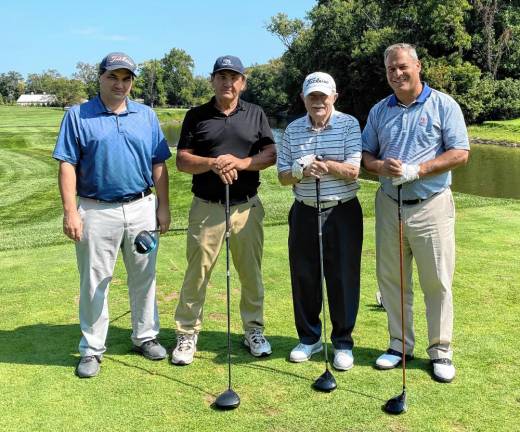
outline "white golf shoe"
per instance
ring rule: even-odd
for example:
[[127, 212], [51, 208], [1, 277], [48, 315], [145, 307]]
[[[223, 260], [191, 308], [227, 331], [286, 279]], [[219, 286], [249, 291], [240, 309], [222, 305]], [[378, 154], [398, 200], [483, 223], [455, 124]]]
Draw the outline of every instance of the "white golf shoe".
[[346, 349], [334, 349], [333, 367], [338, 370], [344, 371], [349, 370], [354, 366], [354, 360], [352, 350]]
[[298, 363], [306, 361], [310, 359], [313, 354], [323, 351], [322, 341], [319, 341], [314, 344], [308, 345], [300, 343], [290, 352], [289, 361]]
[[249, 348], [251, 354], [256, 357], [261, 357], [270, 355], [272, 352], [271, 345], [266, 339], [263, 334], [263, 330], [259, 328], [251, 328], [253, 329], [246, 330], [244, 336], [244, 345]]
[[456, 371], [454, 366], [451, 360], [446, 358], [431, 360], [431, 363], [433, 367], [433, 376], [436, 381], [444, 383], [448, 383], [452, 382], [455, 376]]
[[187, 365], [193, 362], [198, 337], [197, 334], [177, 334], [177, 344], [175, 348], [172, 353], [171, 362], [176, 365]]
[[[385, 370], [392, 369], [396, 367], [401, 363], [402, 359], [402, 354], [399, 352], [390, 348], [387, 351], [377, 358], [375, 365], [376, 369]], [[413, 360], [413, 355], [406, 354], [406, 361]]]

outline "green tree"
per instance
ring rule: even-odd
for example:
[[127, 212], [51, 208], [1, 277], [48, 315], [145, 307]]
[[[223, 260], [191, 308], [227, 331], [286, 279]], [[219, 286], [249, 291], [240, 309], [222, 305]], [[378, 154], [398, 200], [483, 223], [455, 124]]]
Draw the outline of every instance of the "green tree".
[[275, 59], [266, 64], [260, 65], [254, 65], [246, 70], [247, 78], [247, 86], [245, 91], [242, 96], [246, 100], [259, 105], [269, 114], [276, 114], [288, 109], [288, 98], [285, 89], [285, 79], [284, 81], [285, 67], [282, 59]]
[[193, 76], [194, 62], [190, 55], [181, 49], [173, 48], [165, 55], [161, 61], [164, 71], [164, 84], [167, 102], [169, 105], [180, 106], [190, 106], [192, 101], [193, 87]]
[[55, 104], [62, 107], [69, 106], [82, 102], [87, 96], [84, 83], [77, 79], [68, 79], [64, 77], [56, 78], [52, 84], [50, 93], [52, 93], [56, 98]]
[[152, 107], [164, 105], [166, 101], [166, 95], [164, 81], [164, 70], [160, 60], [149, 60], [140, 65], [138, 78], [136, 81], [136, 85], [141, 91], [141, 96], [144, 100], [144, 103]]
[[207, 102], [213, 95], [213, 89], [210, 83], [208, 78], [200, 76], [195, 76], [193, 80], [192, 92], [191, 105], [200, 105]]
[[23, 94], [24, 88], [24, 82], [23, 78], [21, 74], [15, 71], [8, 71], [10, 72], [0, 74], [0, 95], [2, 99], [3, 103], [12, 103], [16, 101], [21, 94]]
[[26, 92], [32, 92], [38, 94], [46, 93], [51, 94], [53, 91], [55, 81], [62, 77], [57, 70], [50, 69], [39, 74], [33, 73], [34, 74], [29, 74], [26, 83]]
[[82, 82], [84, 85], [88, 100], [96, 96], [99, 91], [99, 86], [98, 71], [99, 65], [97, 64], [92, 65], [92, 64], [81, 62], [76, 63], [76, 71], [72, 77]]

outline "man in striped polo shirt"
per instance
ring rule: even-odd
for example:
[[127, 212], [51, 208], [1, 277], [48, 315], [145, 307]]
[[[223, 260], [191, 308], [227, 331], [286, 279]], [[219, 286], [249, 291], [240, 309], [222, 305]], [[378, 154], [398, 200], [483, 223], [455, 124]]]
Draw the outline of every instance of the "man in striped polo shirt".
[[315, 72], [305, 78], [301, 95], [308, 113], [287, 126], [278, 155], [278, 175], [281, 185], [292, 185], [295, 199], [289, 214], [289, 255], [295, 322], [300, 342], [290, 353], [290, 360], [294, 362], [306, 362], [313, 354], [322, 350], [320, 313], [322, 298], [320, 286], [320, 271], [315, 178], [319, 178], [321, 183], [321, 197], [324, 268], [332, 327], [331, 339], [334, 347], [334, 367], [339, 370], [352, 369], [354, 361], [352, 351], [353, 345], [352, 332], [355, 325], [359, 303], [360, 279], [360, 264], [363, 234], [362, 211], [356, 195], [359, 185], [357, 181], [361, 157], [360, 129], [357, 119], [334, 110], [334, 104], [338, 96], [333, 78], [324, 72]]
[[387, 80], [394, 93], [378, 103], [371, 109], [363, 135], [363, 162], [366, 169], [379, 176], [381, 186], [376, 195], [376, 255], [378, 283], [387, 313], [390, 338], [389, 349], [375, 361], [378, 369], [391, 369], [400, 364], [402, 356], [402, 331], [401, 327], [399, 231], [397, 200], [397, 186], [402, 185], [403, 242], [404, 258], [403, 264], [405, 292], [404, 307], [406, 356], [411, 358], [414, 350], [412, 264], [415, 259], [426, 306], [429, 344], [427, 351], [431, 361], [434, 379], [443, 382], [451, 382], [455, 376], [451, 346], [453, 321], [452, 284], [455, 262], [455, 244], [454, 231], [455, 209], [450, 189], [452, 169], [467, 162], [469, 151], [468, 136], [462, 112], [458, 104], [450, 96], [432, 89], [420, 80], [421, 65], [414, 47], [408, 44], [396, 44], [387, 48], [384, 54]]

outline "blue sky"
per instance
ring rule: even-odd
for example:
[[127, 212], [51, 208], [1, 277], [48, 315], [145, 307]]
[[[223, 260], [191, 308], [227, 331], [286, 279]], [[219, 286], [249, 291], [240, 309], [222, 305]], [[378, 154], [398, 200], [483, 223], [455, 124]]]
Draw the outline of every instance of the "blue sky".
[[254, 63], [263, 63], [282, 54], [285, 48], [280, 41], [266, 30], [265, 26], [276, 13], [284, 12], [291, 18], [304, 18], [306, 13], [314, 6], [316, 0], [241, 0], [214, 1], [206, 0], [158, 1], [154, 0], [100, 1], [94, 0], [79, 2], [56, 0], [41, 1], [29, 0], [24, 2], [0, 1], [0, 16], [3, 20], [0, 29], [0, 73], [15, 70], [25, 76], [29, 73], [40, 73], [44, 70], [55, 69], [63, 75], [70, 76], [75, 70], [76, 62], [98, 63], [106, 53], [113, 51], [125, 51], [138, 63], [154, 58], [160, 58], [173, 47], [183, 49], [195, 60], [195, 75], [206, 75], [210, 73], [215, 58], [221, 55], [230, 54], [239, 56], [246, 67]]

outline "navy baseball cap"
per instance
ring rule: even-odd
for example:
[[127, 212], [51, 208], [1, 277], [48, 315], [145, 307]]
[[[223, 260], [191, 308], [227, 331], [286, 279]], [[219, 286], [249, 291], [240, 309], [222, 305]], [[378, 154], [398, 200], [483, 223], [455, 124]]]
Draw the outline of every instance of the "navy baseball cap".
[[227, 56], [222, 56], [217, 58], [214, 65], [213, 70], [213, 74], [221, 70], [230, 70], [244, 75], [245, 70], [241, 61], [238, 57], [229, 55], [225, 55]]
[[122, 69], [127, 69], [135, 76], [136, 65], [132, 58], [126, 54], [121, 52], [113, 52], [105, 56], [101, 62], [99, 66], [99, 71]]

